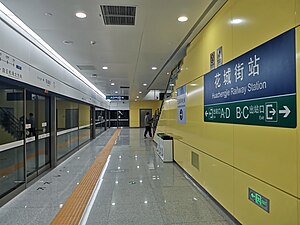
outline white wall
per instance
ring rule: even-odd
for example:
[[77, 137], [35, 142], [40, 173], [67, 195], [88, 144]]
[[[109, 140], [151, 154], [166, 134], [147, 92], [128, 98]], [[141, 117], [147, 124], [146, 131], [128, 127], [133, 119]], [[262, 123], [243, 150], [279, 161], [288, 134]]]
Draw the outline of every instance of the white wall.
[[[41, 45], [23, 30], [15, 25], [7, 16], [0, 11], [0, 18], [7, 22], [0, 21], [0, 31], [1, 35], [0, 48], [0, 76], [2, 76], [25, 83], [75, 99], [104, 108], [109, 108], [109, 103], [98, 93], [64, 67], [54, 60], [49, 52], [45, 52], [41, 50]], [[17, 66], [23, 68], [21, 69], [16, 68]]]
[[110, 104], [110, 110], [129, 110], [129, 101], [111, 101]]

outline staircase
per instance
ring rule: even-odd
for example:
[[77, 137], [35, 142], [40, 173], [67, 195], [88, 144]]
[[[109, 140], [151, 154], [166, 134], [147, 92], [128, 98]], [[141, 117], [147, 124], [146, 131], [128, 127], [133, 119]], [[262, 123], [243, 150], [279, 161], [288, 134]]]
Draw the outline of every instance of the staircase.
[[22, 138], [23, 134], [23, 127], [21, 121], [14, 116], [11, 112], [4, 108], [0, 107], [0, 126], [16, 140], [18, 140]]

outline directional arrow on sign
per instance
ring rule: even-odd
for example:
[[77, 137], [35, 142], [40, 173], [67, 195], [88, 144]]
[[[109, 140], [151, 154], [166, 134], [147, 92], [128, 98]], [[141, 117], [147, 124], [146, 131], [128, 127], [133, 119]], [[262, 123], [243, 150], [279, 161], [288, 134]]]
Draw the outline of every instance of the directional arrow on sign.
[[287, 115], [289, 115], [291, 111], [290, 110], [287, 106], [283, 106], [284, 108], [284, 110], [279, 110], [279, 114], [285, 114], [283, 117], [285, 118], [289, 116]]
[[276, 111], [273, 107], [272, 110], [269, 112], [274, 116], [276, 113]]

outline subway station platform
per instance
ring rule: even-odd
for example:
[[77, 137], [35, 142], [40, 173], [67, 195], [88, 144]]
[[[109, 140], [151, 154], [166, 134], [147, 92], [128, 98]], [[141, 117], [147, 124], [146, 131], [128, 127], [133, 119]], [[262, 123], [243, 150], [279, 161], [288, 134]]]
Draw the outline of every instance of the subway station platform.
[[[101, 175], [101, 180], [99, 179], [91, 197], [80, 220], [80, 224], [103, 225], [115, 225], [120, 224], [136, 225], [141, 224], [145, 225], [174, 224], [182, 225], [186, 224], [191, 225], [201, 224], [206, 225], [220, 225], [235, 224], [219, 206], [188, 178], [180, 168], [174, 163], [163, 163], [155, 152], [155, 144], [150, 138], [144, 139], [142, 129], [129, 129], [123, 128], [117, 137]], [[42, 177], [19, 195], [0, 208], [0, 224], [27, 225], [60, 224], [55, 222], [60, 212], [65, 206], [66, 201], [70, 201], [72, 193], [81, 182], [84, 176], [92, 165], [97, 156], [109, 142], [116, 129], [109, 129], [77, 152], [57, 167]], [[71, 214], [65, 217], [79, 216], [76, 212], [72, 212], [72, 204], [68, 204], [71, 209]], [[73, 224], [62, 222], [61, 224]]]

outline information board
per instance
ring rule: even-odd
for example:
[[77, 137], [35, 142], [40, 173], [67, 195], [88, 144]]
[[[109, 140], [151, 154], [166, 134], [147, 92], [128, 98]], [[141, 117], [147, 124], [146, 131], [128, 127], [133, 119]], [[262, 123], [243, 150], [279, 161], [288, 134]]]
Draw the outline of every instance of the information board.
[[296, 128], [296, 74], [295, 41], [295, 30], [292, 29], [231, 61], [206, 74], [204, 78], [204, 122], [213, 122], [256, 125]]
[[183, 86], [177, 89], [177, 119], [178, 123], [182, 124], [186, 124], [186, 86]]

